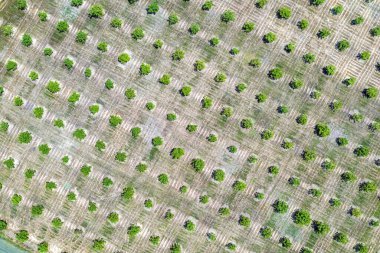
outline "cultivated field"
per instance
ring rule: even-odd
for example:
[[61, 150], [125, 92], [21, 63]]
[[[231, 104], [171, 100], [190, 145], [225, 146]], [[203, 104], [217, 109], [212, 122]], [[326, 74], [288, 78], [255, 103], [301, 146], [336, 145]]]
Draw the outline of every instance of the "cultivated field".
[[238, 0], [234, 1], [180, 0], [4, 0], [0, 5], [0, 234], [31, 252], [269, 252], [380, 252], [380, 205], [378, 188], [380, 179], [380, 1], [350, 0]]

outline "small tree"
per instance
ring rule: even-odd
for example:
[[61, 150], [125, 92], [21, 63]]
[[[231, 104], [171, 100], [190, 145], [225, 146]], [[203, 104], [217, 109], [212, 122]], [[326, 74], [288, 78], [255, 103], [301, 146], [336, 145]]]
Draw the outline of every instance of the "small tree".
[[349, 48], [350, 46], [350, 45], [349, 41], [348, 41], [344, 39], [345, 40], [338, 41], [336, 45], [336, 47], [339, 51], [343, 51]]
[[377, 190], [377, 186], [375, 182], [371, 181], [368, 181], [360, 183], [359, 187], [359, 191], [363, 192], [367, 192], [367, 193], [371, 192], [375, 192]]
[[127, 188], [123, 188], [123, 190], [121, 194], [121, 196], [124, 201], [128, 201], [132, 199], [133, 199], [133, 198], [135, 194], [135, 189], [132, 187], [125, 187]]
[[56, 28], [59, 33], [63, 33], [68, 31], [69, 27], [69, 24], [65, 21], [59, 21], [57, 24]]
[[131, 37], [135, 40], [140, 40], [144, 38], [145, 34], [143, 29], [139, 27], [135, 29], [134, 29], [131, 34]]
[[250, 66], [254, 68], [259, 68], [261, 65], [262, 64], [260, 59], [256, 58], [252, 59], [251, 59], [248, 64]]
[[56, 189], [57, 187], [56, 183], [52, 181], [49, 181], [45, 183], [45, 187], [47, 191], [52, 191]]
[[15, 168], [15, 160], [11, 157], [3, 161], [3, 164], [6, 168], [11, 169]]
[[272, 130], [266, 129], [268, 130], [263, 130], [265, 131], [261, 132], [261, 139], [265, 140], [269, 140], [273, 138], [274, 134]]
[[281, 237], [279, 240], [279, 244], [280, 243], [282, 247], [286, 248], [290, 248], [292, 245], [292, 244], [289, 238], [285, 237]]
[[355, 207], [351, 207], [349, 211], [349, 213], [351, 216], [358, 217], [362, 215], [362, 213], [360, 209]]
[[354, 250], [359, 253], [368, 253], [369, 251], [368, 245], [367, 247], [366, 245], [362, 243], [359, 243], [354, 246]]
[[323, 28], [319, 30], [317, 34], [317, 37], [321, 39], [324, 39], [328, 37], [331, 33], [331, 31], [327, 28]]
[[285, 52], [290, 53], [294, 52], [295, 48], [296, 48], [296, 44], [292, 42], [286, 45], [285, 46], [284, 48]]
[[333, 237], [334, 240], [338, 242], [343, 244], [347, 244], [349, 240], [347, 235], [341, 232], [337, 232]]
[[273, 80], [277, 80], [283, 77], [283, 72], [281, 68], [275, 67], [277, 68], [271, 69], [268, 73], [268, 77]]
[[328, 65], [323, 68], [323, 73], [328, 76], [330, 76], [334, 75], [336, 71], [336, 67], [333, 65]]
[[329, 106], [332, 111], [334, 112], [338, 111], [343, 107], [343, 103], [339, 100], [333, 100], [335, 101], [331, 102]]
[[113, 18], [110, 23], [110, 26], [113, 28], [120, 29], [122, 27], [123, 23], [123, 21], [119, 18]]
[[273, 206], [275, 212], [282, 214], [286, 213], [287, 212], [289, 207], [288, 206], [287, 202], [283, 201], [278, 199], [278, 200], [275, 201], [272, 206]]
[[334, 162], [335, 161], [330, 160], [326, 160], [322, 162], [321, 165], [321, 166], [324, 170], [331, 171], [335, 169], [336, 165]]
[[180, 61], [184, 58], [185, 54], [185, 52], [183, 50], [179, 49], [178, 49], [174, 51], [172, 55], [172, 60], [179, 61]]
[[157, 136], [158, 137], [154, 137], [152, 140], [152, 145], [156, 147], [157, 146], [161, 146], [163, 143], [163, 139], [161, 137]]
[[260, 233], [262, 237], [267, 239], [271, 237], [273, 232], [272, 233], [272, 229], [269, 227], [263, 227], [260, 229]]
[[258, 102], [258, 103], [262, 103], [266, 101], [267, 99], [267, 95], [263, 93], [260, 93], [255, 96], [255, 97]]
[[253, 31], [255, 27], [255, 24], [253, 22], [247, 21], [243, 24], [242, 29], [242, 31], [246, 33], [249, 33]]
[[37, 245], [37, 249], [39, 253], [47, 253], [49, 250], [49, 246], [47, 242], [45, 241], [42, 242]]
[[360, 146], [354, 149], [354, 154], [358, 157], [365, 157], [369, 155], [370, 151], [368, 147], [366, 146]]
[[196, 227], [195, 223], [190, 220], [186, 220], [184, 224], [184, 228], [188, 231], [192, 232], [193, 231], [197, 228]]
[[243, 119], [240, 123], [241, 128], [245, 129], [249, 129], [252, 128], [253, 124], [252, 120], [250, 119]]
[[190, 86], [184, 86], [179, 90], [181, 91], [179, 91], [181, 95], [185, 97], [190, 95], [191, 91], [192, 90]]
[[129, 54], [125, 53], [123, 53], [118, 56], [118, 60], [121, 64], [125, 64], [130, 61], [130, 57]]
[[41, 216], [44, 210], [44, 206], [40, 204], [36, 205], [32, 205], [31, 210], [31, 212], [32, 216], [36, 217], [37, 216]]
[[19, 10], [23, 10], [22, 11], [27, 9], [28, 5], [27, 6], [27, 1], [25, 0], [17, 0], [16, 4], [16, 8]]
[[240, 215], [238, 222], [238, 224], [244, 227], [249, 227], [251, 223], [251, 222], [250, 218], [244, 215]]
[[157, 1], [153, 1], [147, 8], [146, 11], [147, 9], [147, 14], [151, 14], [155, 15], [159, 10], [159, 6]]
[[239, 83], [236, 87], [235, 85], [235, 89], [238, 93], [242, 93], [247, 87], [248, 86], [244, 83]]
[[91, 6], [88, 12], [88, 16], [91, 18], [101, 18], [103, 17], [105, 13], [104, 12], [103, 6], [99, 4], [95, 4]]
[[133, 224], [131, 224], [128, 228], [128, 229], [127, 233], [130, 238], [131, 239], [137, 236], [138, 234], [139, 232], [140, 234], [141, 228], [141, 227], [137, 225]]
[[181, 148], [173, 148], [170, 153], [170, 154], [173, 160], [174, 159], [180, 159], [185, 153], [185, 151]]
[[7, 229], [8, 225], [6, 221], [4, 220], [0, 220], [0, 231], [2, 231], [6, 229]]
[[38, 146], [38, 150], [42, 153], [40, 154], [47, 155], [50, 153], [51, 149], [48, 145], [49, 144], [42, 144]]
[[25, 132], [21, 132], [18, 136], [18, 142], [22, 144], [29, 144], [32, 140], [32, 134], [30, 132], [26, 131]]
[[297, 24], [297, 27], [302, 31], [307, 29], [309, 27], [309, 23], [308, 20], [304, 19], [300, 20]]
[[297, 209], [293, 214], [293, 219], [294, 223], [295, 223], [299, 225], [304, 225], [302, 226], [309, 225], [311, 222], [311, 217], [309, 212], [303, 209]]
[[80, 44], [85, 44], [86, 41], [88, 36], [88, 33], [84, 31], [79, 31], [76, 35], [76, 37], [75, 41]]
[[91, 201], [90, 201], [88, 205], [87, 211], [88, 210], [90, 212], [95, 212], [97, 209], [96, 203]]
[[18, 194], [14, 194], [11, 199], [11, 202], [13, 206], [18, 206], [22, 200], [22, 196]]
[[218, 72], [214, 78], [214, 81], [219, 83], [224, 82], [226, 81], [227, 77], [225, 73], [221, 72], [219, 72], [219, 74]]
[[321, 5], [326, 1], [324, 0], [310, 0], [310, 5], [317, 6]]
[[204, 160], [198, 158], [196, 159], [192, 159], [191, 164], [191, 165], [195, 171], [196, 172], [202, 172], [205, 166], [205, 164]]
[[163, 173], [159, 175], [158, 176], [157, 178], [158, 180], [161, 184], [166, 185], [169, 183], [169, 176], [167, 174]]
[[235, 13], [231, 10], [227, 10], [222, 13], [221, 17], [220, 17], [222, 22], [227, 23], [234, 21], [236, 17], [235, 18]]
[[127, 155], [125, 152], [119, 151], [120, 152], [116, 152], [115, 156], [115, 160], [122, 163], [126, 161]]
[[11, 60], [8, 60], [5, 66], [7, 71], [8, 72], [17, 70], [17, 66], [18, 66], [16, 62]]
[[314, 161], [316, 158], [316, 154], [314, 150], [313, 150], [308, 149], [304, 150], [301, 156], [302, 156], [303, 160], [308, 161], [306, 162], [310, 161]]
[[87, 135], [85, 131], [86, 130], [79, 128], [81, 129], [76, 129], [73, 133], [73, 137], [79, 140], [80, 141], [84, 140], [85, 139]]
[[109, 119], [109, 122], [110, 126], [115, 127], [119, 126], [122, 122], [123, 121], [121, 117], [117, 115], [111, 115]]
[[168, 21], [169, 25], [173, 25], [179, 22], [179, 18], [175, 13], [171, 13], [168, 18]]
[[201, 8], [202, 10], [207, 11], [211, 10], [211, 9], [213, 6], [214, 5], [212, 1], [210, 0], [206, 0], [208, 1], [205, 1]]
[[238, 48], [234, 47], [235, 48], [231, 48], [229, 52], [231, 55], [238, 55], [240, 51]]
[[44, 48], [43, 53], [45, 56], [51, 56], [53, 54], [53, 50], [50, 48]]
[[351, 24], [354, 25], [358, 25], [363, 23], [364, 21], [364, 17], [360, 16], [357, 17], [351, 21]]
[[320, 123], [316, 124], [314, 129], [314, 133], [320, 137], [325, 137], [329, 136], [331, 131], [327, 124], [325, 123]]
[[28, 34], [24, 34], [22, 37], [21, 41], [22, 45], [25, 45], [23, 46], [27, 47], [31, 46], [33, 42], [32, 37]]
[[29, 235], [28, 231], [24, 230], [19, 230], [16, 234], [16, 238], [19, 242], [23, 243], [27, 241], [29, 239]]
[[13, 33], [13, 27], [10, 25], [5, 25], [3, 26], [2, 26], [1, 30], [3, 35], [6, 37], [10, 37]]
[[290, 8], [286, 6], [282, 7], [277, 11], [277, 17], [281, 19], [289, 19], [291, 16], [292, 12]]
[[117, 223], [119, 220], [119, 214], [115, 212], [110, 212], [112, 213], [109, 213], [107, 217], [108, 221], [110, 221], [112, 223]]
[[225, 116], [223, 117], [228, 118], [232, 116], [233, 114], [233, 108], [231, 107], [225, 106], [227, 107], [223, 107], [221, 113], [220, 111], [220, 115]]
[[266, 34], [263, 37], [264, 44], [265, 43], [270, 43], [274, 42], [277, 38], [276, 34], [272, 33], [274, 32], [270, 32]]
[[108, 188], [112, 186], [113, 184], [113, 183], [112, 179], [108, 177], [104, 177], [102, 181], [102, 185], [106, 188]]
[[366, 61], [370, 59], [371, 55], [371, 53], [367, 50], [364, 51], [359, 54], [359, 59]]
[[293, 186], [296, 187], [298, 187], [299, 186], [301, 182], [299, 178], [292, 176], [294, 177], [290, 177], [288, 180], [288, 183]]
[[83, 4], [83, 0], [71, 0], [71, 6], [76, 7], [78, 7], [82, 5]]
[[199, 60], [197, 60], [194, 64], [194, 70], [197, 71], [201, 71], [205, 69], [206, 65], [203, 61]]
[[58, 217], [54, 218], [53, 218], [51, 222], [52, 226], [54, 227], [52, 228], [59, 229], [62, 227], [63, 223], [63, 221]]
[[104, 239], [100, 238], [101, 239], [97, 239], [93, 240], [92, 249], [96, 251], [103, 251], [105, 249], [106, 241]]
[[31, 169], [27, 169], [24, 174], [26, 179], [32, 179], [34, 176], [36, 172], [35, 170]]
[[238, 180], [237, 180], [233, 183], [232, 187], [234, 191], [241, 191], [245, 190], [247, 186], [245, 182]]
[[80, 172], [86, 177], [90, 175], [88, 174], [90, 174], [92, 170], [92, 166], [88, 165], [83, 165], [80, 170]]
[[370, 34], [374, 37], [380, 36], [380, 26], [376, 26], [375, 28], [374, 26], [371, 30], [370, 28]]
[[378, 90], [379, 89], [373, 86], [371, 87], [369, 87], [363, 90], [363, 95], [367, 98], [375, 98], [377, 97], [379, 92]]
[[344, 9], [342, 5], [340, 4], [339, 4], [335, 6], [331, 9], [332, 14], [334, 15], [338, 15], [342, 13]]
[[153, 43], [153, 47], [157, 49], [159, 49], [163, 47], [164, 43], [162, 40], [159, 39], [157, 40]]
[[213, 100], [209, 97], [205, 96], [201, 101], [202, 107], [203, 109], [207, 109], [211, 107], [213, 104]]
[[224, 181], [225, 177], [225, 173], [224, 171], [220, 169], [217, 169], [212, 172], [212, 177], [215, 181], [220, 182]]
[[195, 23], [191, 24], [191, 25], [188, 30], [191, 35], [194, 35], [198, 33], [201, 29], [200, 25], [196, 23]]

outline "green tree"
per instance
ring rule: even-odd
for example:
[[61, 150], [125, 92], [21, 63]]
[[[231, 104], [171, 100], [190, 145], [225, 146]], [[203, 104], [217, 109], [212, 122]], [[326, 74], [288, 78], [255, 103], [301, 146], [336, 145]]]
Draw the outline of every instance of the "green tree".
[[165, 185], [169, 183], [169, 176], [167, 174], [163, 173], [159, 175], [158, 176], [157, 178], [160, 183]]
[[38, 150], [42, 153], [40, 154], [47, 155], [50, 153], [51, 149], [48, 145], [49, 144], [42, 144], [38, 146]]
[[355, 245], [354, 248], [355, 252], [362, 253], [368, 253], [369, 251], [368, 245], [367, 247], [366, 245], [362, 243], [359, 243]]
[[336, 47], [339, 51], [343, 51], [349, 48], [350, 46], [350, 45], [349, 41], [344, 39], [345, 40], [338, 41], [336, 45]]
[[202, 101], [201, 99], [202, 108], [207, 109], [211, 107], [213, 103], [212, 99], [210, 97], [206, 96], [204, 97], [203, 97]]
[[285, 52], [290, 53], [294, 52], [295, 48], [296, 48], [296, 44], [292, 42], [286, 45], [285, 46], [284, 48]]
[[250, 66], [254, 68], [259, 68], [261, 65], [262, 64], [260, 59], [256, 58], [252, 59], [251, 59], [248, 64]]
[[343, 244], [347, 244], [349, 240], [347, 235], [341, 232], [338, 232], [334, 234], [333, 239], [338, 242]]
[[45, 183], [45, 187], [47, 191], [52, 191], [56, 189], [57, 187], [56, 183], [52, 181], [49, 181]]
[[27, 131], [19, 133], [18, 138], [18, 142], [22, 144], [27, 144], [31, 142], [32, 140], [32, 134], [30, 132]]
[[133, 224], [131, 224], [128, 228], [127, 233], [130, 238], [131, 239], [137, 236], [138, 234], [139, 232], [140, 234], [141, 228], [141, 227], [137, 225]]
[[185, 97], [190, 95], [191, 91], [192, 90], [190, 86], [183, 86], [179, 91], [181, 95]]
[[127, 155], [125, 152], [119, 151], [117, 152], [116, 152], [115, 156], [115, 160], [122, 163], [126, 161]]
[[53, 54], [53, 50], [50, 48], [44, 48], [43, 52], [45, 56], [51, 56]]
[[249, 227], [251, 223], [251, 222], [250, 218], [244, 215], [240, 215], [238, 222], [238, 224], [244, 227]]
[[312, 222], [312, 226], [314, 230], [315, 233], [322, 235], [326, 235], [330, 230], [330, 226], [326, 223], [321, 221], [316, 221], [316, 220]]
[[289, 238], [285, 237], [281, 237], [279, 240], [279, 244], [280, 243], [282, 247], [286, 248], [290, 248], [292, 245], [292, 244]]
[[255, 97], [258, 102], [258, 103], [262, 103], [266, 101], [267, 99], [267, 95], [263, 93], [260, 93], [255, 96]]
[[342, 5], [340, 4], [339, 4], [335, 6], [331, 9], [331, 11], [334, 15], [338, 15], [342, 13], [344, 9]]
[[152, 140], [152, 145], [156, 147], [157, 146], [161, 146], [163, 143], [163, 139], [161, 137], [157, 136], [158, 137], [154, 137]]
[[273, 138], [274, 134], [272, 130], [267, 129], [262, 132], [261, 133], [261, 138], [264, 140], [269, 140]]
[[179, 22], [179, 18], [175, 13], [171, 13], [168, 18], [168, 21], [169, 25], [173, 25]]
[[331, 76], [335, 74], [336, 72], [336, 67], [333, 65], [328, 65], [323, 68], [323, 73], [328, 76]]
[[354, 154], [358, 157], [365, 157], [369, 155], [370, 151], [368, 147], [366, 146], [360, 146], [354, 149]]
[[33, 42], [32, 37], [28, 34], [24, 34], [22, 37], [21, 41], [22, 45], [25, 45], [23, 46], [27, 47], [31, 46]]
[[241, 128], [245, 129], [249, 129], [253, 127], [253, 121], [250, 119], [242, 119], [240, 123]]
[[309, 27], [309, 23], [308, 20], [304, 19], [300, 20], [297, 24], [297, 26], [301, 31], [302, 29], [302, 31], [307, 29]]
[[195, 223], [190, 220], [186, 220], [183, 226], [184, 226], [184, 227], [187, 231], [191, 231], [190, 232], [195, 230], [196, 228], [196, 227]]
[[123, 188], [123, 190], [121, 194], [121, 196], [124, 201], [128, 201], [132, 199], [133, 199], [133, 198], [135, 194], [135, 189], [132, 187], [125, 187], [127, 188]]
[[158, 236], [153, 235], [151, 236], [150, 236], [149, 240], [151, 244], [155, 246], [159, 244], [160, 242], [160, 237]]
[[93, 240], [92, 249], [96, 251], [103, 251], [105, 249], [106, 241], [104, 239], [100, 238], [101, 239], [97, 239]]
[[110, 126], [115, 127], [119, 126], [123, 121], [121, 117], [118, 115], [111, 115], [109, 119], [109, 122]]
[[83, 4], [83, 0], [71, 0], [71, 6], [76, 7], [78, 7], [82, 5]]
[[287, 202], [277, 199], [273, 204], [274, 205], [272, 205], [275, 212], [283, 214], [287, 212], [289, 207], [287, 203]]
[[10, 37], [13, 33], [13, 27], [10, 25], [5, 25], [1, 27], [2, 34], [6, 37]]
[[27, 6], [27, 1], [25, 0], [17, 0], [16, 4], [16, 8], [19, 10], [23, 10], [22, 11], [27, 9], [28, 5]]
[[212, 143], [217, 141], [218, 140], [218, 136], [215, 134], [210, 134], [206, 139], [210, 142]]
[[81, 141], [85, 139], [87, 135], [84, 129], [78, 128], [80, 129], [76, 129], [73, 133], [73, 137], [79, 140], [80, 141]]
[[360, 183], [359, 187], [359, 191], [364, 192], [375, 192], [377, 190], [377, 186], [375, 182], [371, 181], [367, 181]]
[[96, 203], [95, 202], [91, 202], [91, 200], [88, 205], [88, 208], [87, 208], [89, 212], [95, 212], [97, 209]]
[[102, 52], [107, 52], [108, 50], [108, 44], [105, 42], [99, 42], [97, 46], [97, 49]]
[[147, 9], [147, 14], [151, 14], [155, 15], [159, 10], [159, 6], [157, 1], [153, 1], [147, 8], [146, 11]]
[[305, 149], [302, 154], [303, 155], [301, 155], [304, 160], [307, 161], [314, 161], [316, 158], [316, 154], [314, 150], [306, 149]]
[[3, 164], [6, 168], [11, 169], [15, 168], [15, 160], [11, 157], [3, 161]]
[[174, 159], [180, 159], [185, 153], [185, 151], [181, 148], [176, 148], [178, 147], [174, 148], [173, 148], [170, 153], [170, 154], [173, 160]]
[[320, 137], [325, 137], [329, 136], [331, 131], [327, 124], [325, 123], [320, 123], [316, 124], [314, 129], [314, 133]]
[[120, 29], [122, 27], [123, 23], [123, 21], [119, 18], [113, 18], [110, 23], [111, 27], [113, 28]]
[[224, 181], [225, 177], [225, 172], [221, 169], [217, 169], [212, 172], [212, 177], [215, 181], [220, 182]]
[[130, 57], [127, 53], [123, 53], [118, 56], [118, 60], [121, 64], [125, 64], [130, 61]]
[[324, 0], [310, 0], [310, 4], [314, 6], [318, 6], [324, 3], [326, 1]]
[[132, 31], [131, 36], [134, 40], [140, 40], [144, 38], [145, 34], [143, 29], [139, 27], [137, 28], [136, 28]]
[[197, 60], [194, 64], [194, 70], [197, 71], [201, 71], [205, 69], [206, 65], [203, 61], [199, 60]]
[[47, 242], [45, 241], [42, 242], [37, 245], [37, 249], [39, 253], [47, 253], [49, 251], [49, 247]]
[[260, 229], [260, 233], [262, 237], [267, 239], [271, 237], [273, 232], [272, 233], [272, 229], [269, 227], [263, 227]]
[[8, 72], [17, 70], [17, 68], [18, 64], [14, 61], [12, 60], [8, 60], [5, 66], [7, 71]]
[[195, 171], [196, 172], [202, 172], [205, 166], [205, 164], [204, 160], [198, 158], [196, 159], [192, 159], [191, 164], [191, 165]]
[[119, 221], [119, 217], [118, 213], [114, 212], [112, 212], [108, 214], [107, 219], [112, 223], [117, 223]]
[[292, 178], [291, 176], [288, 180], [288, 183], [293, 186], [296, 187], [298, 187], [300, 184], [301, 183], [299, 178], [293, 176]]
[[236, 19], [235, 14], [232, 10], [227, 10], [223, 12], [220, 18], [222, 22], [227, 23], [234, 21]]
[[271, 69], [268, 73], [268, 77], [273, 80], [277, 80], [283, 77], [283, 72], [281, 68], [275, 67], [277, 68]]
[[19, 205], [22, 200], [22, 196], [18, 194], [14, 194], [11, 199], [11, 201], [12, 205], [17, 206]]
[[236, 180], [232, 185], [233, 190], [236, 191], [241, 191], [245, 190], [247, 186], [245, 182], [238, 180]]
[[103, 17], [105, 13], [104, 12], [103, 6], [99, 4], [95, 4], [93, 5], [89, 8], [88, 15], [91, 18], [101, 18]]
[[323, 28], [319, 30], [317, 34], [317, 37], [321, 39], [324, 39], [328, 37], [331, 33], [331, 31], [327, 28]]
[[209, 0], [205, 1], [201, 8], [202, 10], [207, 11], [212, 10], [210, 9], [214, 6], [213, 1]]
[[58, 217], [54, 218], [53, 218], [51, 222], [52, 226], [54, 227], [52, 228], [59, 229], [62, 227], [63, 223], [63, 221]]
[[69, 58], [65, 58], [63, 64], [64, 62], [64, 66], [69, 70], [72, 70], [74, 66], [74, 61]]
[[28, 231], [24, 230], [19, 230], [16, 234], [16, 238], [19, 242], [23, 243], [27, 241], [29, 239], [29, 235]]
[[380, 26], [376, 26], [375, 28], [374, 26], [371, 30], [370, 28], [370, 34], [374, 37], [380, 36]]
[[6, 229], [7, 229], [8, 225], [6, 221], [4, 220], [0, 220], [0, 231], [2, 231]]
[[277, 17], [281, 19], [289, 19], [291, 16], [292, 12], [290, 8], [286, 6], [279, 8], [277, 12]]
[[24, 174], [26, 179], [32, 179], [34, 176], [36, 172], [35, 170], [31, 169], [27, 169]]
[[31, 213], [33, 217], [38, 216], [42, 215], [42, 214], [44, 210], [44, 206], [40, 204], [36, 204], [38, 205], [32, 205], [31, 209]]
[[378, 88], [377, 88], [373, 86], [370, 87], [369, 87], [363, 90], [363, 95], [367, 98], [375, 98], [379, 95], [377, 94], [379, 93]]
[[198, 23], [195, 23], [191, 24], [191, 25], [188, 30], [191, 35], [194, 35], [198, 33], [201, 29], [200, 25]]
[[38, 73], [34, 71], [31, 71], [29, 74], [29, 78], [33, 81], [37, 80], [39, 77]]
[[59, 33], [63, 33], [68, 31], [69, 27], [69, 24], [65, 21], [59, 21], [57, 24], [56, 28]]
[[88, 36], [88, 33], [84, 31], [79, 31], [76, 35], [76, 37], [75, 41], [80, 44], [85, 44], [86, 41]]
[[177, 243], [175, 243], [171, 245], [170, 248], [170, 253], [180, 253], [182, 252], [181, 247], [181, 245]]
[[311, 222], [311, 217], [309, 212], [303, 209], [297, 209], [293, 214], [293, 219], [294, 223], [298, 224], [299, 225], [304, 225], [302, 226], [309, 225]]
[[73, 92], [68, 98], [68, 102], [74, 104], [78, 101], [79, 101], [80, 98], [80, 94], [77, 92]]
[[361, 16], [359, 16], [357, 17], [351, 21], [351, 24], [354, 25], [358, 25], [363, 23], [364, 22], [364, 18]]
[[249, 33], [253, 31], [255, 27], [255, 24], [253, 22], [247, 21], [243, 24], [242, 29], [242, 31], [246, 33]]
[[263, 39], [264, 43], [270, 43], [274, 42], [277, 38], [276, 34], [272, 32], [270, 32], [266, 34], [263, 37]]

